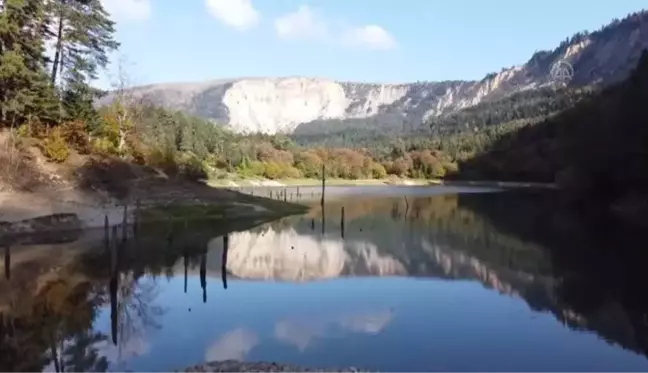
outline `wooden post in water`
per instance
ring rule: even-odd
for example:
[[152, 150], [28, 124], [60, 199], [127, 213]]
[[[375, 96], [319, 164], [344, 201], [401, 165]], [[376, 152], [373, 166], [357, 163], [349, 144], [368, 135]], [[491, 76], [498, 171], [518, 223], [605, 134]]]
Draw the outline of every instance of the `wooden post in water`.
[[127, 203], [125, 203], [124, 206], [123, 214], [122, 231], [122, 242], [126, 242], [128, 236], [127, 231], [128, 224], [127, 219]]
[[118, 299], [117, 294], [119, 283], [119, 271], [117, 251], [117, 226], [113, 226], [113, 241], [111, 247], [110, 279], [109, 284], [110, 301], [111, 309], [110, 315], [111, 323], [111, 335], [113, 343], [116, 347], [118, 336], [117, 338], [118, 330], [117, 326], [118, 324]]
[[223, 241], [222, 262], [221, 266], [222, 280], [223, 288], [227, 290], [227, 259], [229, 247], [229, 235], [227, 234], [223, 236]]
[[286, 202], [287, 200], [287, 191], [284, 187], [283, 196], [283, 201]]
[[108, 247], [110, 243], [110, 235], [109, 220], [107, 214], [105, 215], [104, 224], [104, 240], [106, 249], [110, 248]]
[[167, 243], [169, 248], [171, 248], [173, 244], [174, 238], [174, 225], [172, 220], [170, 216], [167, 219], [168, 232], [167, 237]]
[[311, 228], [314, 232], [315, 228], [315, 219], [313, 218], [311, 222]]
[[341, 237], [344, 238], [345, 234], [345, 209], [343, 205], [341, 208]]
[[321, 232], [323, 236], [325, 233], [325, 224], [326, 226], [325, 217], [325, 183], [326, 177], [325, 170], [326, 172], [325, 165], [324, 163], [322, 166], [322, 185], [321, 206], [321, 211], [322, 221]]
[[404, 199], [405, 198], [406, 207], [405, 216], [405, 220], [407, 220], [407, 217], [409, 209], [409, 203], [407, 198], [405, 195]]
[[118, 258], [117, 256], [118, 236], [118, 232], [117, 227], [116, 225], [112, 227], [112, 237], [110, 247], [110, 265], [111, 273], [115, 271], [117, 267], [117, 262]]
[[205, 250], [201, 256], [200, 269], [199, 268], [200, 276], [200, 280], [202, 291], [203, 303], [206, 303], [207, 298], [206, 287], [206, 268], [207, 250]]
[[323, 213], [323, 209], [325, 201], [325, 187], [326, 177], [325, 173], [326, 171], [325, 164], [323, 164], [322, 167], [322, 190], [321, 201], [322, 211]]
[[117, 302], [118, 278], [117, 273], [112, 273], [109, 283], [110, 300], [111, 308], [110, 316], [111, 322], [111, 335], [113, 344], [117, 347], [118, 319], [118, 306]]
[[134, 216], [134, 223], [133, 230], [135, 235], [137, 236], [139, 231], [140, 225], [139, 227], [140, 218], [139, 220], [140, 206], [140, 201], [139, 197], [136, 201]]
[[111, 317], [111, 335], [113, 343], [116, 347], [117, 343], [117, 335], [118, 331], [117, 327], [118, 321], [118, 301], [117, 297], [118, 283], [118, 242], [118, 228], [116, 224], [112, 228], [112, 236], [110, 244], [110, 278], [109, 285], [111, 308], [110, 319]]
[[273, 199], [273, 192], [271, 188], [269, 191], [269, 198], [272, 199]]
[[11, 273], [11, 248], [9, 244], [7, 244], [4, 248], [4, 260], [5, 274], [5, 278], [10, 281]]
[[298, 200], [300, 197], [300, 188], [298, 185], [296, 188], [296, 196]]
[[186, 250], [183, 254], [184, 274], [184, 291], [185, 295], [187, 293], [188, 277], [188, 260], [189, 258], [187, 253]]

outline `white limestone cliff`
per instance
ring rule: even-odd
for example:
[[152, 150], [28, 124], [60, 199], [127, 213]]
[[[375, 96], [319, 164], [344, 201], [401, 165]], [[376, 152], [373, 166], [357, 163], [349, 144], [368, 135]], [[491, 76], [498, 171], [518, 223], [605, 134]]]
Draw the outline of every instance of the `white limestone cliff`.
[[[421, 126], [428, 118], [475, 105], [487, 100], [500, 98], [522, 90], [532, 89], [551, 83], [551, 67], [559, 61], [565, 61], [573, 65], [574, 73], [571, 82], [574, 86], [611, 83], [624, 79], [634, 66], [642, 50], [648, 47], [648, 10], [614, 22], [597, 32], [577, 34], [551, 51], [537, 51], [526, 63], [502, 69], [498, 72], [489, 74], [480, 81], [453, 81], [388, 84], [340, 82], [328, 79], [303, 77], [265, 78], [244, 78], [195, 83], [161, 84], [132, 88], [133, 95], [170, 109], [182, 110], [227, 126], [238, 132], [291, 133], [302, 123], [327, 119], [346, 120], [387, 115], [387, 125], [402, 126], [405, 122], [412, 126]], [[110, 102], [112, 96], [108, 95], [99, 104]]]

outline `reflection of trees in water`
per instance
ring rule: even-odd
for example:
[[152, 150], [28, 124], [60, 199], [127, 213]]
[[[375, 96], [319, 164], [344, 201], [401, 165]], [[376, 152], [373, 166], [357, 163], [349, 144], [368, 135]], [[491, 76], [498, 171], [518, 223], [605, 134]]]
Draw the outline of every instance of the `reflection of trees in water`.
[[121, 360], [122, 348], [128, 344], [128, 342], [137, 339], [145, 339], [147, 332], [152, 329], [158, 329], [162, 327], [157, 320], [163, 315], [164, 311], [161, 307], [154, 304], [156, 298], [158, 294], [158, 287], [156, 279], [152, 278], [136, 278], [131, 271], [130, 273], [120, 273], [118, 293], [117, 319], [118, 328], [117, 326], [118, 355]]
[[[332, 200], [326, 204], [327, 238], [339, 240], [341, 206], [345, 209], [345, 242], [370, 241], [384, 253], [397, 258], [408, 266], [406, 273], [424, 275], [431, 272], [424, 268], [430, 252], [411, 250], [423, 238], [435, 245], [464, 251], [467, 262], [477, 259], [490, 267], [495, 274], [507, 281], [506, 271], [522, 272], [529, 281], [507, 283], [536, 310], [550, 311], [570, 327], [595, 331], [605, 338], [637, 351], [648, 352], [648, 332], [645, 314], [648, 309], [648, 297], [643, 290], [648, 274], [645, 270], [648, 254], [635, 232], [626, 232], [612, 223], [586, 222], [573, 213], [558, 209], [550, 198], [516, 196], [511, 194], [477, 194], [410, 198], [355, 198], [351, 200]], [[110, 302], [109, 290], [108, 252], [80, 258], [75, 264], [74, 274], [62, 271], [54, 278], [22, 299], [16, 298], [16, 305], [3, 314], [0, 326], [0, 369], [4, 371], [39, 371], [50, 362], [61, 370], [105, 370], [106, 359], [99, 347], [110, 337], [93, 331], [92, 326], [99, 309]], [[144, 337], [147, 330], [160, 327], [158, 320], [163, 311], [153, 303], [157, 294], [156, 277], [169, 274], [176, 262], [183, 257], [186, 268], [200, 266], [207, 242], [220, 234], [192, 229], [172, 235], [152, 234], [139, 236], [137, 245], [128, 241], [121, 252], [121, 265], [115, 283], [115, 335], [119, 348]], [[322, 239], [313, 219], [322, 215], [318, 205], [308, 218], [291, 217], [253, 229], [261, 234], [269, 229], [291, 228], [302, 234]], [[536, 279], [543, 276], [555, 279], [548, 289], [538, 285]], [[398, 245], [391, 245], [390, 237], [397, 237]], [[224, 249], [221, 264], [227, 262], [227, 253]], [[11, 279], [20, 277], [14, 268]], [[229, 241], [223, 236], [223, 246]], [[50, 361], [56, 355], [56, 364]]]
[[[338, 240], [340, 209], [345, 208], [345, 246], [355, 242], [369, 242], [378, 247], [383, 255], [389, 254], [405, 265], [409, 274], [424, 275], [431, 273], [426, 267], [430, 253], [419, 247], [422, 238], [434, 247], [447, 248], [451, 251], [464, 253], [467, 263], [475, 260], [487, 266], [492, 272], [480, 280], [499, 278], [501, 287], [521, 295], [534, 310], [553, 313], [558, 320], [573, 328], [596, 331], [601, 337], [630, 349], [648, 354], [648, 295], [642, 287], [648, 280], [648, 255], [643, 234], [603, 217], [596, 217], [561, 208], [554, 195], [546, 193], [511, 192], [495, 194], [472, 194], [409, 198], [407, 202], [402, 198], [366, 198], [358, 197], [328, 201], [325, 207], [327, 219], [327, 240]], [[257, 228], [261, 232], [269, 229], [280, 230], [288, 225], [300, 235], [312, 235], [312, 229], [297, 218], [291, 217]], [[506, 275], [508, 270], [520, 273], [520, 282]], [[321, 206], [315, 206], [309, 216], [322, 216]]]
[[[45, 286], [45, 290], [36, 296], [33, 308], [19, 318], [21, 325], [24, 319], [29, 321], [26, 327], [18, 332], [24, 337], [20, 344], [14, 344], [17, 350], [29, 351], [36, 355], [45, 356], [46, 360], [34, 358], [22, 361], [40, 361], [41, 369], [27, 369], [40, 372], [49, 359], [56, 372], [71, 371], [105, 371], [108, 367], [108, 358], [103, 355], [102, 348], [108, 340], [108, 335], [93, 330], [93, 324], [101, 307], [106, 303], [104, 291], [100, 286], [92, 286], [88, 281], [69, 289], [70, 285], [62, 281], [53, 281]], [[149, 327], [160, 327], [155, 318], [161, 314], [160, 308], [153, 305], [156, 287], [155, 282], [138, 280], [127, 274], [119, 274], [116, 305], [116, 335], [118, 354], [118, 360], [121, 356], [121, 347], [127, 345], [130, 340], [141, 338]], [[10, 362], [8, 366], [1, 368], [6, 371], [22, 370]]]
[[41, 289], [33, 298], [19, 304], [15, 303], [4, 316], [0, 328], [0, 369], [4, 371], [41, 371], [50, 361], [56, 371], [105, 371], [107, 367], [106, 359], [100, 356], [97, 345], [108, 338], [102, 333], [90, 331], [90, 327], [97, 315], [102, 303], [102, 293], [89, 283], [75, 278], [53, 280], [43, 285]]
[[[103, 306], [110, 305], [112, 330], [117, 346], [117, 360], [125, 353], [121, 350], [135, 341], [143, 341], [148, 330], [160, 328], [159, 318], [164, 311], [153, 303], [158, 293], [157, 278], [164, 275], [172, 277], [175, 263], [183, 256], [188, 269], [206, 261], [204, 254], [209, 240], [233, 229], [244, 229], [253, 224], [253, 220], [235, 219], [216, 226], [208, 221], [203, 222], [158, 224], [140, 227], [137, 237], [125, 240], [117, 235], [118, 229], [108, 229], [108, 243], [103, 236], [98, 241], [84, 242], [83, 253], [55, 269], [50, 265], [45, 270], [46, 278], [31, 275], [35, 268], [39, 269], [43, 263], [24, 267], [17, 276], [11, 272], [11, 283], [2, 285], [19, 295], [16, 306], [4, 307], [5, 296], [0, 304], [4, 313], [0, 313], [0, 369], [4, 371], [40, 371], [50, 363], [52, 370], [65, 371], [95, 370], [100, 371], [107, 369], [110, 336], [94, 331], [93, 325], [99, 311]], [[69, 245], [77, 245], [73, 240], [67, 240], [64, 249]], [[222, 280], [226, 287], [226, 276]], [[7, 250], [5, 256], [12, 254]], [[222, 258], [226, 260], [226, 251]], [[223, 242], [228, 245], [226, 237]]]
[[105, 349], [110, 336], [92, 329], [101, 307], [111, 303], [115, 329], [113, 334], [117, 343], [120, 357], [122, 346], [127, 345], [129, 341], [143, 337], [146, 330], [161, 327], [156, 318], [162, 314], [162, 309], [153, 303], [158, 292], [155, 279], [142, 277], [146, 271], [125, 269], [118, 271], [116, 275], [107, 277], [109, 270], [105, 264], [110, 261], [110, 253], [102, 250], [89, 250], [93, 256], [79, 258], [64, 268], [46, 272], [46, 278], [28, 283], [14, 281], [8, 285], [15, 288], [19, 297], [15, 297], [18, 301], [12, 302], [3, 314], [0, 324], [0, 371], [40, 371], [50, 364], [53, 371], [105, 371], [109, 365]]
[[543, 248], [547, 260], [551, 263], [552, 275], [556, 280], [551, 299], [543, 299], [528, 293], [527, 301], [534, 304], [538, 309], [551, 311], [559, 320], [572, 328], [596, 331], [599, 336], [608, 341], [648, 355], [648, 297], [643, 286], [648, 280], [646, 265], [648, 261], [648, 253], [645, 249], [645, 234], [640, 229], [623, 224], [608, 216], [587, 214], [577, 211], [561, 208], [554, 195], [531, 193], [497, 194], [488, 199], [468, 195], [461, 198], [460, 205], [488, 217], [492, 225], [497, 231], [517, 237], [521, 241], [534, 243]]
[[74, 337], [73, 343], [67, 344], [63, 350], [63, 371], [78, 372], [105, 372], [108, 368], [108, 361], [106, 357], [99, 355], [96, 345], [106, 340], [106, 336], [102, 333], [89, 331], [84, 331]]

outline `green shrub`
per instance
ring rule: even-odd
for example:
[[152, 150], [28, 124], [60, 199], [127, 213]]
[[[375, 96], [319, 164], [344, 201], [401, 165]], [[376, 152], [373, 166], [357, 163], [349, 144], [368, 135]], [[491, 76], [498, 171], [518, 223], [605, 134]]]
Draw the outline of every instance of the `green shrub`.
[[65, 161], [68, 157], [70, 153], [70, 150], [63, 136], [61, 129], [57, 127], [51, 131], [49, 135], [46, 137], [42, 143], [42, 149], [43, 153], [49, 160], [60, 163]]
[[91, 142], [91, 146], [92, 152], [104, 155], [117, 155], [118, 150], [114, 143], [108, 138], [103, 136], [93, 138]]
[[15, 130], [16, 135], [20, 138], [27, 138], [31, 136], [31, 129], [29, 125], [28, 124], [24, 124], [20, 126]]
[[179, 173], [183, 176], [189, 179], [194, 180], [204, 180], [208, 178], [208, 173], [205, 165], [195, 154], [191, 153], [184, 153], [179, 159]]
[[90, 143], [87, 126], [85, 122], [80, 120], [70, 121], [65, 123], [60, 126], [61, 134], [65, 140], [67, 144], [68, 144], [83, 154], [87, 154], [90, 150]]
[[387, 173], [385, 168], [382, 164], [373, 162], [371, 166], [371, 176], [376, 179], [383, 179], [387, 177]]
[[161, 147], [151, 147], [146, 155], [145, 160], [146, 164], [152, 167], [161, 169], [165, 172], [170, 174], [174, 174], [178, 172], [178, 165], [176, 159], [176, 153], [174, 149], [170, 146], [165, 146]]
[[258, 161], [253, 161], [251, 162], [243, 162], [237, 167], [236, 171], [240, 176], [247, 177], [255, 177], [263, 176], [265, 172], [266, 168], [266, 164], [262, 162]]

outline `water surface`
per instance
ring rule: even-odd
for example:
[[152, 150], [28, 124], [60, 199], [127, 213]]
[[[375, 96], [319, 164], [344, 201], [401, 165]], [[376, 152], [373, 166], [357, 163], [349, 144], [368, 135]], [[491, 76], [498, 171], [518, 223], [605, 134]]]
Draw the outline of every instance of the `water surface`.
[[469, 370], [538, 371], [609, 371], [648, 370], [646, 330], [645, 256], [641, 234], [609, 221], [593, 220], [559, 209], [551, 196], [542, 194], [503, 193], [467, 188], [423, 187], [360, 187], [333, 189], [323, 212], [318, 203], [304, 216], [293, 216], [243, 231], [215, 236], [216, 227], [205, 224], [143, 230], [117, 246], [105, 245], [102, 232], [86, 232], [63, 243], [12, 247], [5, 259], [12, 267], [0, 284], [1, 335], [0, 370], [135, 371], [173, 370], [206, 361], [233, 359], [249, 361], [267, 360], [316, 367], [350, 367], [386, 371]]

